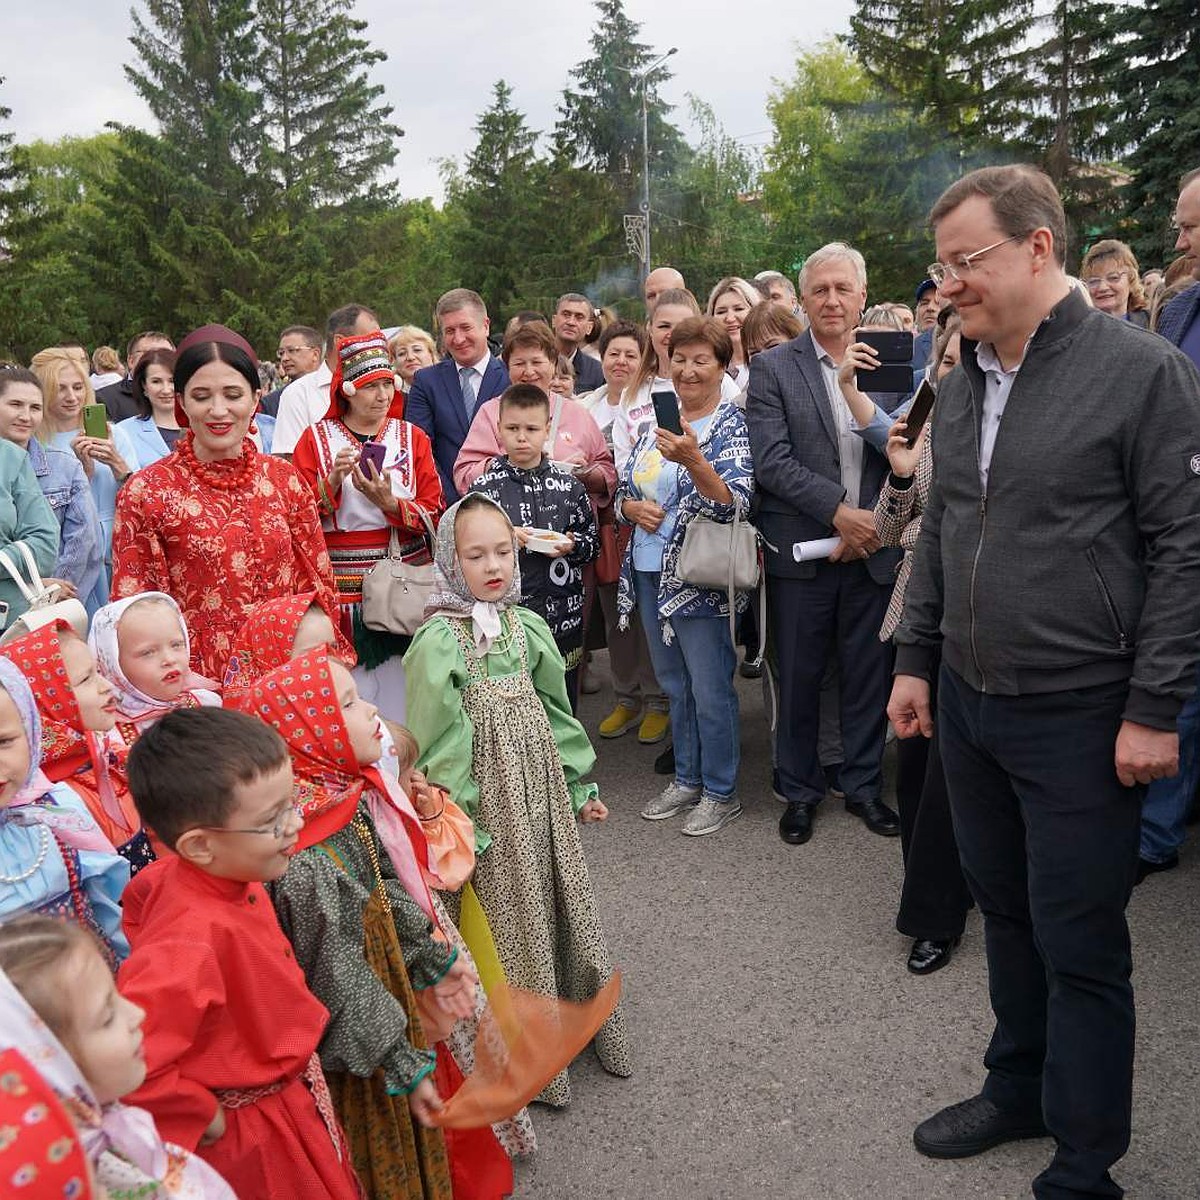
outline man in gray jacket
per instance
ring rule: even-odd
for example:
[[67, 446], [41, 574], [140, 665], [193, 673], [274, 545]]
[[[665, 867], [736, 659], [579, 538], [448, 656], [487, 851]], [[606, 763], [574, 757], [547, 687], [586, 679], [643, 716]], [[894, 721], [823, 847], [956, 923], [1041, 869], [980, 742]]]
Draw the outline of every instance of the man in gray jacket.
[[1033, 167], [1015, 166], [975, 171], [947, 189], [930, 214], [939, 255], [929, 274], [962, 316], [962, 365], [942, 382], [934, 416], [935, 480], [914, 557], [889, 714], [900, 736], [931, 735], [928, 666], [940, 643], [939, 735], [963, 869], [984, 918], [995, 1031], [985, 1057], [987, 1076], [980, 1095], [946, 1108], [919, 1125], [913, 1137], [920, 1152], [937, 1157], [965, 1157], [1017, 1138], [1053, 1136], [1058, 1149], [1032, 1188], [1038, 1199], [1122, 1196], [1109, 1171], [1129, 1142], [1134, 1034], [1131, 951], [1125, 911], [1136, 871], [1140, 804], [1145, 785], [1177, 770], [1176, 715], [1195, 685], [1200, 636], [1200, 374], [1168, 343], [1089, 308], [1063, 274], [1065, 221], [1055, 186]]

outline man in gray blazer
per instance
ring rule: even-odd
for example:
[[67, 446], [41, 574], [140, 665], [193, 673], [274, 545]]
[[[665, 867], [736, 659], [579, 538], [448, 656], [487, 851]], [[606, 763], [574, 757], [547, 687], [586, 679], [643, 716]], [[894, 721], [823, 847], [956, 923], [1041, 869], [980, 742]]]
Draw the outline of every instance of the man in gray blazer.
[[[872, 513], [888, 462], [854, 432], [835, 376], [866, 304], [866, 268], [860, 253], [844, 243], [830, 243], [809, 256], [800, 274], [800, 299], [811, 328], [792, 341], [756, 356], [751, 361], [746, 410], [760, 501], [758, 525], [766, 542], [766, 577], [780, 693], [776, 749], [778, 788], [788, 804], [780, 823], [780, 836], [789, 844], [803, 844], [811, 836], [813, 813], [827, 789], [817, 750], [821, 681], [831, 649], [836, 651], [840, 664], [843, 765], [838, 780], [848, 808], [876, 834], [898, 835], [898, 818], [881, 800], [885, 713], [889, 686], [890, 648], [877, 637], [887, 607], [899, 551], [880, 548]], [[835, 536], [841, 541], [828, 561], [795, 562], [793, 544]]]

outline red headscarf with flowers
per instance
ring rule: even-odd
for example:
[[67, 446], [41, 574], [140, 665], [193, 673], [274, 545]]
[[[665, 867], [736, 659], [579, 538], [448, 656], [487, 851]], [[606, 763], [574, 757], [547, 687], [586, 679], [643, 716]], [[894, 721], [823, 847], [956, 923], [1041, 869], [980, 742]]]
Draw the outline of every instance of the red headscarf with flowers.
[[113, 845], [122, 845], [138, 832], [141, 824], [127, 788], [111, 777], [109, 755], [97, 733], [86, 730], [61, 652], [61, 636], [76, 636], [66, 621], [57, 620], [0, 646], [0, 653], [14, 664], [29, 682], [41, 719], [41, 769], [52, 783], [67, 781], [79, 791]]
[[325, 648], [314, 649], [265, 674], [229, 704], [269, 724], [286, 740], [295, 775], [296, 802], [305, 823], [297, 842], [297, 853], [328, 838], [349, 824], [365, 794], [378, 834], [405, 888], [430, 916], [433, 908], [420, 870], [423, 866], [436, 877], [436, 869], [418, 816], [400, 787], [375, 765], [361, 766], [354, 755]]
[[[234, 707], [233, 702], [268, 672], [290, 661], [293, 657], [293, 647], [301, 621], [314, 604], [320, 605], [318, 593], [311, 592], [275, 598], [256, 605], [249, 613], [236, 638], [223, 682], [223, 693], [227, 707]], [[338, 659], [352, 666], [355, 660], [351, 651], [348, 663], [344, 647], [339, 645]], [[338, 617], [330, 615], [330, 619], [336, 631], [338, 625]]]

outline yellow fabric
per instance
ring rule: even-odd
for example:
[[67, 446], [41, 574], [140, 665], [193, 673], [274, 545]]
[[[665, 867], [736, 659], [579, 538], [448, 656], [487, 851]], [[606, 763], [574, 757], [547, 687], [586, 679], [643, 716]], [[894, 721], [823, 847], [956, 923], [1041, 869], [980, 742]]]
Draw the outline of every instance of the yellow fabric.
[[505, 983], [505, 977], [485, 914], [471, 885], [468, 881], [462, 887], [459, 931], [474, 961], [485, 993], [491, 998], [499, 986]]

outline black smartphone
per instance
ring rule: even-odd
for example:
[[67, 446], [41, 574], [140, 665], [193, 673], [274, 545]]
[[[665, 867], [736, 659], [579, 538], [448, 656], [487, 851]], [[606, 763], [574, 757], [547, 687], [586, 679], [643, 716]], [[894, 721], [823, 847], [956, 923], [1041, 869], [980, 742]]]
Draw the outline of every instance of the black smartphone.
[[872, 371], [856, 370], [856, 385], [862, 392], [908, 392], [912, 390], [912, 376], [913, 340], [912, 335], [904, 331], [880, 330], [856, 330], [855, 340], [871, 346], [879, 357], [880, 365]]
[[681, 435], [683, 431], [679, 411], [679, 405], [677, 395], [672, 391], [656, 391], [651, 393], [651, 398], [654, 408], [657, 426], [677, 435]]
[[914, 446], [919, 435], [929, 416], [937, 394], [927, 379], [922, 381], [915, 395], [905, 418], [906, 429], [905, 434], [906, 441], [909, 447]]

